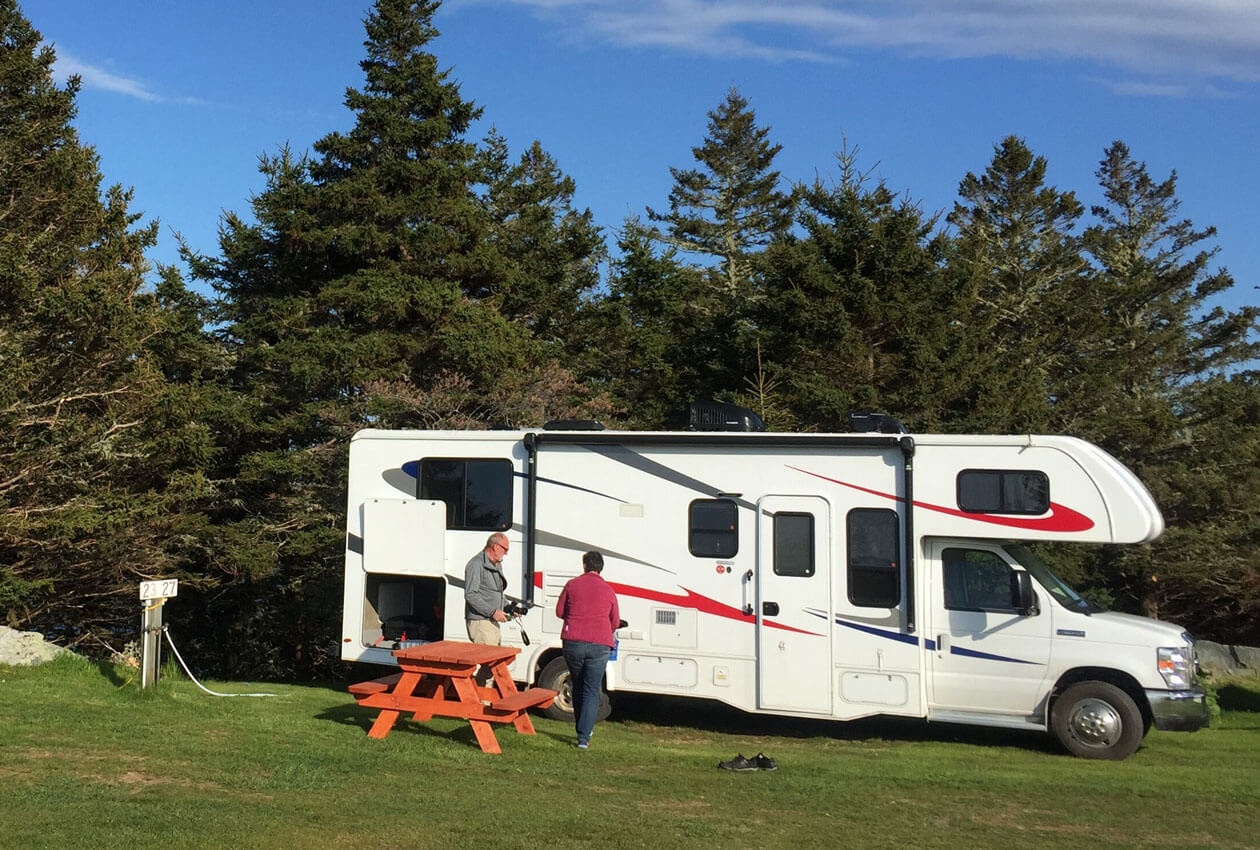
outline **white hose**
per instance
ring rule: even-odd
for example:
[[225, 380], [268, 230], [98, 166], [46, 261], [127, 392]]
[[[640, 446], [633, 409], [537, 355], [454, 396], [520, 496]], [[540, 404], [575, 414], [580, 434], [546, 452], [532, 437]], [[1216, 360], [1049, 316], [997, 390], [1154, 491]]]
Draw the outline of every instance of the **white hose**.
[[219, 693], [211, 690], [202, 685], [191, 672], [170, 637], [167, 627], [163, 626], [162, 630], [167, 642], [184, 672], [200, 689], [210, 695], [222, 697], [267, 697], [278, 696], [273, 693]]

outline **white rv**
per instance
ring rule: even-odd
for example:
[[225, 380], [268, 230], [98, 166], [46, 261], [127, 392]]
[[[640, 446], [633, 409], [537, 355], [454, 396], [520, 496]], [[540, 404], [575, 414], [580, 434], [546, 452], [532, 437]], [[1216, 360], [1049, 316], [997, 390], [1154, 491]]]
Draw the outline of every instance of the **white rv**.
[[844, 720], [880, 714], [1052, 732], [1073, 754], [1119, 760], [1137, 750], [1148, 728], [1194, 730], [1208, 725], [1204, 693], [1194, 686], [1194, 641], [1176, 625], [1092, 608], [1019, 541], [1139, 544], [1158, 538], [1164, 522], [1149, 492], [1127, 468], [1092, 443], [1063, 436], [912, 435], [903, 433], [803, 434], [723, 431], [613, 432], [570, 421], [562, 431], [361, 431], [350, 449], [342, 659], [391, 665], [391, 649], [410, 640], [464, 639], [463, 567], [495, 530], [508, 534], [513, 552], [504, 563], [509, 595], [532, 607], [503, 629], [504, 641], [523, 646], [512, 669], [516, 680], [562, 691], [555, 711], [571, 710], [554, 606], [564, 584], [581, 571], [581, 553], [599, 549], [626, 622], [606, 678], [606, 690], [704, 697], [759, 713]]

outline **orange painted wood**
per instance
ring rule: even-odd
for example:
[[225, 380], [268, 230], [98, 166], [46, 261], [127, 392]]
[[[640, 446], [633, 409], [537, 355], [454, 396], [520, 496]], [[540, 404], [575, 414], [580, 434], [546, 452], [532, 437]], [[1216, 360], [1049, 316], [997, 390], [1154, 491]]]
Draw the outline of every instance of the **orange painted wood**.
[[353, 684], [348, 687], [348, 691], [352, 694], [357, 695], [366, 695], [386, 691], [397, 683], [403, 674], [397, 673], [391, 675], [368, 681]]
[[556, 691], [540, 688], [531, 688], [524, 691], [519, 691], [491, 702], [490, 707], [495, 710], [514, 711], [536, 707], [545, 708], [551, 705], [557, 695]]

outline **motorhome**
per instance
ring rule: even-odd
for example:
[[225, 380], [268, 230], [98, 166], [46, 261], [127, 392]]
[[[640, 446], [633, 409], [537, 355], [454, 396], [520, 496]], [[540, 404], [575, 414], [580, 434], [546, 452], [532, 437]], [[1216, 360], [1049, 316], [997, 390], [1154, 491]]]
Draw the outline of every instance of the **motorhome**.
[[342, 659], [390, 665], [392, 649], [411, 641], [466, 638], [462, 592], [465, 565], [495, 531], [508, 535], [512, 553], [504, 563], [509, 595], [526, 611], [503, 627], [503, 641], [522, 647], [511, 670], [518, 681], [561, 691], [553, 712], [571, 711], [555, 603], [566, 582], [581, 572], [581, 554], [598, 549], [626, 622], [606, 674], [606, 691], [703, 697], [758, 713], [843, 720], [882, 715], [1050, 732], [1076, 756], [1121, 760], [1137, 750], [1149, 728], [1191, 731], [1208, 725], [1204, 692], [1195, 685], [1194, 641], [1180, 627], [1152, 619], [1097, 610], [1063, 581], [1025, 544], [1049, 541], [1141, 545], [1159, 537], [1164, 521], [1149, 492], [1132, 472], [1096, 445], [1069, 436], [908, 434], [887, 416], [855, 417], [859, 431], [837, 435], [755, 431], [756, 417], [727, 407], [693, 408], [692, 431], [615, 432], [576, 420], [533, 431], [360, 431], [350, 442]]

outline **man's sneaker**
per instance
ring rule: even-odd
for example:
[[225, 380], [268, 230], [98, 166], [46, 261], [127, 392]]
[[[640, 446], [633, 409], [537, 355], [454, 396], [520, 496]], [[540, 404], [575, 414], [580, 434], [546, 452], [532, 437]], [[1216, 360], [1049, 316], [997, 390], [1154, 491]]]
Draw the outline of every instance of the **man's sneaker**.
[[719, 762], [718, 766], [720, 769], [741, 772], [747, 772], [759, 770], [754, 761], [745, 758], [742, 754], [738, 754], [736, 757], [729, 761]]
[[777, 762], [772, 758], [766, 756], [760, 752], [750, 761], [755, 765], [757, 769], [765, 771], [773, 771], [777, 770]]
[[589, 749], [589, 742], [578, 742], [577, 747], [584, 750]]

